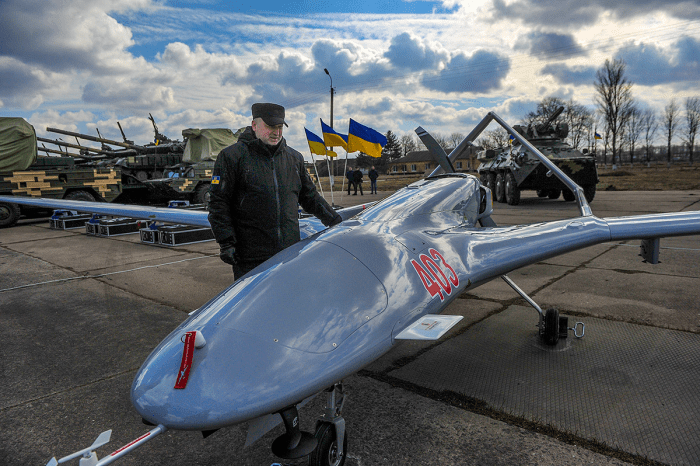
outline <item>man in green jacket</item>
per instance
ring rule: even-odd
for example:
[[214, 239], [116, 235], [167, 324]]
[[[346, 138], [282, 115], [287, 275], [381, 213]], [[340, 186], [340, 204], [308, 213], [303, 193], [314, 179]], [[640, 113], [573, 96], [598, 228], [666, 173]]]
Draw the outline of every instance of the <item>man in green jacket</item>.
[[252, 106], [253, 120], [235, 144], [222, 150], [217, 157], [210, 187], [209, 220], [220, 249], [220, 259], [231, 265], [236, 279], [248, 272], [280, 251], [300, 240], [298, 217], [298, 206], [319, 218], [327, 227], [341, 222], [341, 218], [317, 191], [305, 168], [302, 155], [287, 145], [282, 135], [283, 126], [287, 126], [284, 107], [270, 103], [257, 103]]

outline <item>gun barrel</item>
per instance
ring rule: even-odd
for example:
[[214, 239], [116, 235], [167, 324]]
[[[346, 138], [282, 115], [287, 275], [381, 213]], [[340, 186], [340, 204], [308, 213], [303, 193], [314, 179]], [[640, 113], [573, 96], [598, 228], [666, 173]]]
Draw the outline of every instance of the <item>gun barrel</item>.
[[144, 150], [143, 146], [134, 145], [108, 139], [95, 137], [87, 135], [54, 128], [47, 127], [46, 131], [62, 134], [92, 141], [124, 147], [129, 149]]
[[38, 141], [44, 142], [66, 147], [75, 148], [88, 151], [89, 152], [94, 152], [100, 154], [105, 152], [100, 149], [98, 149], [80, 145], [54, 140], [49, 139], [40, 137], [36, 137]]
[[544, 124], [543, 127], [548, 127], [555, 119], [561, 115], [565, 108], [564, 106], [560, 106], [550, 117]]

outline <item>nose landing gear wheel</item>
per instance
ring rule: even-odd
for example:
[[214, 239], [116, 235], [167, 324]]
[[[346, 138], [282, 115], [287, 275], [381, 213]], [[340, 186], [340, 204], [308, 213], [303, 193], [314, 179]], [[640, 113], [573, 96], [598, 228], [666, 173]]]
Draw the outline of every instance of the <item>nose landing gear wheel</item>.
[[344, 437], [343, 444], [343, 451], [342, 455], [338, 455], [338, 446], [336, 438], [335, 430], [332, 424], [328, 423], [321, 423], [317, 428], [314, 436], [318, 441], [318, 447], [309, 455], [309, 466], [340, 466], [344, 465], [347, 452], [347, 432]]

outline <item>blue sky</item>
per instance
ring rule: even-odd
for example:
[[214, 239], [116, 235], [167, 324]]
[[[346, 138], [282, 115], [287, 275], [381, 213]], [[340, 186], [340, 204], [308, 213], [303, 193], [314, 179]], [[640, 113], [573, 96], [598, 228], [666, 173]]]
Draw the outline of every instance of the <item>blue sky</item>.
[[322, 70], [329, 69], [335, 89], [334, 128], [345, 133], [350, 117], [383, 133], [410, 134], [419, 125], [436, 134], [467, 133], [490, 110], [514, 124], [546, 96], [571, 100], [595, 108], [594, 74], [607, 59], [622, 58], [627, 64], [627, 77], [634, 83], [633, 94], [641, 104], [661, 112], [673, 97], [679, 103], [700, 93], [700, 4], [686, 1], [610, 0], [543, 2], [535, 0], [355, 1], [272, 1], [70, 0], [1, 0], [0, 5], [0, 116], [24, 116], [43, 137], [56, 137], [44, 128], [55, 127], [96, 135], [96, 127], [107, 138], [120, 139], [118, 120], [129, 138], [143, 144], [153, 137], [148, 115], [153, 113], [161, 132], [177, 140], [185, 128], [227, 127], [235, 129], [250, 123], [250, 104], [264, 100], [285, 105], [290, 125], [284, 132], [289, 143], [309, 157], [303, 127], [320, 134], [319, 117], [329, 124], [330, 79]]

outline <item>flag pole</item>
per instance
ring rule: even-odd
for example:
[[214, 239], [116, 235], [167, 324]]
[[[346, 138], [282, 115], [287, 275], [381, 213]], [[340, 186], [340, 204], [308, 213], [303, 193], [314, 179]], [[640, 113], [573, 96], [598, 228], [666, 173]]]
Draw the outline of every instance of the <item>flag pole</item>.
[[322, 183], [321, 185], [320, 175], [319, 177], [317, 166], [316, 167], [314, 156], [312, 151], [311, 155], [312, 159], [312, 164], [313, 162], [315, 172], [317, 177], [317, 179], [322, 196], [324, 195], [323, 192]]
[[332, 199], [331, 206], [335, 206], [334, 202], [333, 191], [333, 180], [331, 172], [330, 165], [328, 160], [329, 158], [327, 154], [326, 157], [327, 165], [329, 176], [329, 180], [331, 196], [331, 201]]

